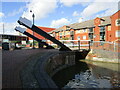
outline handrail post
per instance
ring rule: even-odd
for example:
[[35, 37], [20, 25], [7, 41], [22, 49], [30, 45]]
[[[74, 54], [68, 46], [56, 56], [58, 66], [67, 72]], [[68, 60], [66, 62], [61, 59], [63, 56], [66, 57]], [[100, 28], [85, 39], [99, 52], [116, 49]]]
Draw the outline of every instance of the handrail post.
[[72, 41], [73, 45], [73, 49], [74, 47], [74, 41]]
[[78, 40], [79, 49], [80, 51], [80, 40]]
[[90, 49], [90, 40], [89, 42], [89, 51]]

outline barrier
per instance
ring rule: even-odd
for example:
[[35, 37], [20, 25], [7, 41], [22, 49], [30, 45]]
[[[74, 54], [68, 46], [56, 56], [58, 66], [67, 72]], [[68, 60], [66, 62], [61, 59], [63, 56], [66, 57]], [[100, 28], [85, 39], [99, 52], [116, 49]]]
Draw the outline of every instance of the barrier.
[[[78, 50], [82, 49], [86, 49], [90, 50], [90, 40], [59, 40], [59, 41], [68, 47], [72, 49], [78, 49]], [[59, 48], [58, 45], [53, 43], [49, 40], [47, 40], [48, 41], [46, 42], [52, 46], [57, 47], [55, 48]]]

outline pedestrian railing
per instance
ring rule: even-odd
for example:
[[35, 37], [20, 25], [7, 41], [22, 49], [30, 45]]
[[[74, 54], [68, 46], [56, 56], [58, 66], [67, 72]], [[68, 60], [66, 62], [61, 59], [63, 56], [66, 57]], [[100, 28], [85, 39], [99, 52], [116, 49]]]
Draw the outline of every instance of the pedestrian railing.
[[[90, 40], [58, 40], [68, 47], [72, 49], [80, 49], [78, 50], [83, 49], [90, 49]], [[57, 48], [59, 48], [59, 46], [56, 46], [58, 45], [53, 43], [49, 40], [47, 40], [47, 43]]]
[[[115, 42], [101, 41], [97, 41], [83, 40], [58, 40], [68, 47], [72, 49], [78, 49], [76, 50], [85, 49], [90, 49], [88, 50], [93, 49], [100, 49], [109, 51], [120, 52], [119, 47], [120, 49], [120, 43]], [[55, 47], [55, 48], [59, 48], [59, 46], [56, 46], [58, 45], [53, 43], [49, 40], [47, 40], [47, 43]]]

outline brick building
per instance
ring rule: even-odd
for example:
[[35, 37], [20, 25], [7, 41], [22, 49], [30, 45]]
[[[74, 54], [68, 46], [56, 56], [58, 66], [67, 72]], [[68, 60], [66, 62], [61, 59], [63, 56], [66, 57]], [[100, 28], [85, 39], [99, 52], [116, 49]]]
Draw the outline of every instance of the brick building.
[[120, 40], [120, 17], [119, 13], [120, 15], [120, 10], [118, 11], [112, 15], [111, 16], [101, 17], [102, 18], [96, 17], [95, 19], [86, 21], [80, 23], [76, 23], [69, 25], [61, 27], [50, 32], [51, 35], [52, 33], [52, 37], [53, 35], [56, 39], [60, 40], [61, 39], [68, 38], [70, 40], [84, 40], [99, 41], [107, 41], [111, 42], [118, 41]]
[[[53, 31], [54, 30], [56, 29], [54, 28], [42, 27], [38, 26], [40, 29], [48, 33], [49, 32]], [[34, 31], [34, 36], [35, 36], [40, 39], [42, 40], [46, 40], [47, 39], [43, 37], [35, 32]], [[29, 29], [25, 30], [30, 33], [32, 35], [33, 35], [33, 31]], [[28, 36], [29, 41], [33, 41], [33, 39], [29, 37]]]

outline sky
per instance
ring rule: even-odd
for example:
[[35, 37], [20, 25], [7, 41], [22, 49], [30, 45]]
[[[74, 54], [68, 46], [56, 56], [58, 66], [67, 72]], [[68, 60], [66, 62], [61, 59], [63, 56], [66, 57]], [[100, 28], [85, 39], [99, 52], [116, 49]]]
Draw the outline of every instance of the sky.
[[[118, 11], [118, 4], [119, 0], [81, 0], [0, 0], [0, 35], [1, 33], [10, 34], [19, 34], [13, 29], [20, 24], [17, 23], [17, 21], [21, 16], [26, 18], [32, 21], [32, 15], [34, 12], [35, 18], [35, 25], [39, 26], [55, 28], [58, 28], [64, 25], [67, 25], [75, 23], [79, 23], [83, 21], [94, 19], [94, 18], [99, 17], [109, 16], [113, 14]], [[4, 25], [4, 33], [3, 30], [3, 23]], [[32, 12], [29, 11], [32, 10]]]

